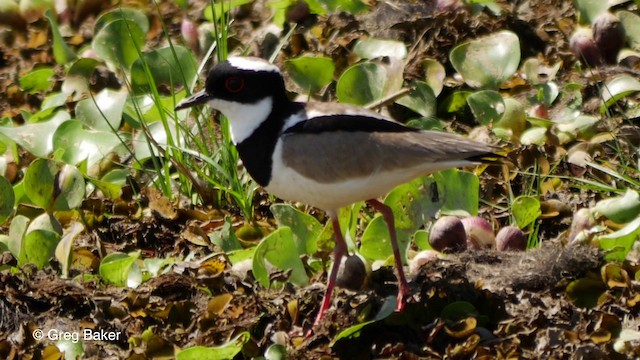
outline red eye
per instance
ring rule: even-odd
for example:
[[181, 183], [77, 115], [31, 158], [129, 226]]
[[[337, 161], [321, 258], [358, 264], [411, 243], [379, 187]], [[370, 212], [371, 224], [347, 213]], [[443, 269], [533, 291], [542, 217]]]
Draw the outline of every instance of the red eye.
[[232, 93], [237, 93], [243, 90], [244, 86], [244, 79], [237, 77], [230, 77], [225, 80], [225, 89]]

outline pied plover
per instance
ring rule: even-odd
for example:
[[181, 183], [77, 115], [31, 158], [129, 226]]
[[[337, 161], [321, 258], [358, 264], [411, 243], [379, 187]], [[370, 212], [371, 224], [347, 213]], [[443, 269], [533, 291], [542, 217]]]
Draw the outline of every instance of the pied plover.
[[347, 249], [338, 221], [338, 210], [357, 201], [365, 201], [381, 213], [389, 229], [399, 284], [396, 310], [402, 310], [405, 297], [409, 291], [397, 242], [392, 210], [377, 199], [398, 185], [424, 175], [448, 168], [476, 165], [495, 155], [493, 147], [452, 134], [415, 129], [386, 118], [375, 112], [351, 105], [332, 103], [294, 102], [287, 97], [284, 80], [278, 67], [262, 59], [246, 57], [231, 57], [214, 66], [208, 74], [205, 89], [187, 98], [178, 104], [176, 111], [204, 103], [219, 111], [228, 118], [233, 142], [246, 169], [256, 182], [270, 193], [284, 200], [299, 202], [324, 210], [332, 222], [335, 235], [334, 262], [329, 275], [328, 284], [314, 326], [319, 323], [330, 306], [332, 292], [341, 260]]

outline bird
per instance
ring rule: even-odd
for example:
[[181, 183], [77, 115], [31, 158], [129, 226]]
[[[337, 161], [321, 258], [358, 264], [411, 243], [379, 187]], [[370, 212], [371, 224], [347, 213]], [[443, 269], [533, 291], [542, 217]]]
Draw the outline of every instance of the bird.
[[176, 111], [205, 104], [223, 114], [228, 120], [231, 138], [245, 169], [256, 182], [269, 193], [283, 200], [302, 203], [323, 210], [331, 221], [334, 231], [334, 259], [323, 298], [312, 328], [320, 324], [330, 306], [339, 266], [347, 248], [338, 219], [339, 209], [363, 200], [381, 214], [388, 225], [398, 283], [396, 311], [402, 311], [410, 290], [405, 274], [396, 235], [392, 210], [378, 199], [399, 185], [428, 174], [450, 168], [478, 165], [495, 156], [495, 147], [450, 133], [416, 129], [390, 119], [374, 111], [353, 105], [327, 102], [299, 102], [288, 99], [283, 74], [277, 66], [261, 58], [231, 56], [211, 67], [207, 75], [204, 89], [186, 98], [177, 104]]

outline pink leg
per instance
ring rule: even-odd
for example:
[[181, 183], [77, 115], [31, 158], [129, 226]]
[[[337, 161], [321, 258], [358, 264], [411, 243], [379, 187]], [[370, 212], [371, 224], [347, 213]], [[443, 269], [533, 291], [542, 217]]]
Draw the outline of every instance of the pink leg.
[[376, 210], [381, 213], [386, 223], [387, 223], [390, 235], [392, 248], [393, 250], [399, 285], [396, 311], [401, 311], [404, 307], [404, 297], [409, 294], [409, 287], [405, 277], [402, 261], [400, 256], [400, 252], [397, 240], [393, 214], [391, 208], [377, 200], [373, 199], [365, 201]]
[[334, 256], [334, 260], [329, 277], [327, 286], [319, 312], [314, 323], [314, 327], [318, 325], [331, 305], [331, 297], [336, 280], [341, 260], [347, 251], [347, 247], [341, 231], [338, 219], [336, 212], [328, 212], [333, 226], [335, 239]]

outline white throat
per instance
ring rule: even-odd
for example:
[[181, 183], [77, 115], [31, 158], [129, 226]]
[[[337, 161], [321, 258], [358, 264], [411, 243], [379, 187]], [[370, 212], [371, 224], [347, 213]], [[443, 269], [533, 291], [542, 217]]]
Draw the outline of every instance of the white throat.
[[212, 108], [219, 110], [229, 120], [232, 139], [234, 144], [238, 144], [250, 137], [253, 133], [268, 117], [272, 110], [273, 98], [269, 96], [257, 102], [251, 104], [247, 104], [238, 102], [216, 99], [209, 101], [208, 105]]

